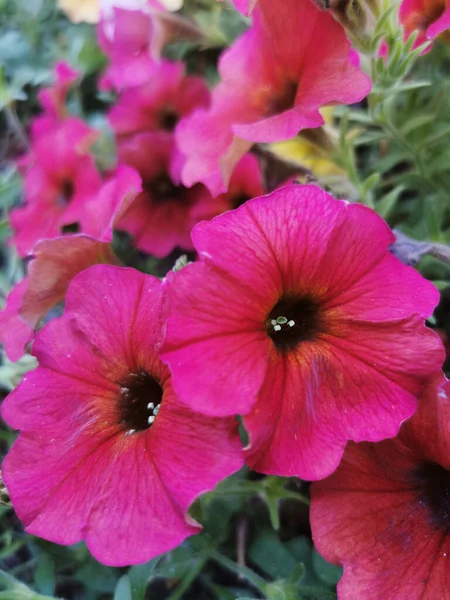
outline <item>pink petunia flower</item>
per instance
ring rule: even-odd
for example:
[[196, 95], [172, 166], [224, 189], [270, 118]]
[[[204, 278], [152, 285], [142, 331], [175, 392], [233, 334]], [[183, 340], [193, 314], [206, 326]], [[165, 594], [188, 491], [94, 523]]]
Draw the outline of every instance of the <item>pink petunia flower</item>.
[[108, 57], [110, 62], [101, 82], [101, 88], [108, 89], [122, 90], [142, 85], [150, 81], [154, 62], [161, 60], [161, 53], [165, 45], [174, 39], [181, 40], [201, 38], [201, 31], [191, 22], [177, 15], [169, 13], [156, 2], [146, 2], [138, 1], [134, 7], [113, 6], [110, 10], [103, 12], [97, 31], [97, 35], [100, 47]]
[[54, 69], [56, 81], [54, 85], [44, 89], [39, 92], [39, 101], [44, 111], [45, 116], [52, 117], [56, 119], [60, 119], [66, 116], [66, 101], [67, 95], [71, 87], [80, 75], [78, 71], [74, 70], [70, 65], [61, 61], [55, 64]]
[[[117, 137], [120, 155], [120, 146], [125, 139], [125, 146], [130, 136], [141, 133], [158, 131], [165, 132], [168, 136], [173, 137], [176, 126], [180, 118], [189, 114], [196, 108], [205, 107], [209, 104], [209, 91], [202, 79], [194, 76], [184, 76], [184, 64], [167, 61], [163, 61], [159, 63], [154, 63], [148, 68], [149, 81], [141, 86], [125, 90], [109, 113], [110, 124]], [[172, 174], [177, 173], [177, 181], [179, 181], [179, 173], [184, 160], [175, 143], [172, 143]]]
[[65, 226], [79, 222], [80, 216], [87, 201], [100, 190], [102, 183], [101, 175], [96, 169], [94, 157], [88, 153], [88, 148], [97, 134], [81, 120], [74, 118], [68, 118], [58, 122], [42, 117], [37, 124], [39, 130], [32, 138], [32, 152], [27, 160], [31, 165], [25, 173], [24, 186], [25, 205], [12, 210], [10, 217], [11, 224], [14, 231], [13, 240], [20, 256], [26, 256], [32, 249], [37, 241], [43, 238], [51, 238], [60, 235]]
[[178, 183], [173, 171], [174, 140], [167, 132], [153, 132], [134, 135], [122, 141], [119, 148], [119, 163], [133, 166], [141, 174], [143, 191], [134, 200], [118, 222], [117, 227], [133, 236], [134, 244], [141, 250], [160, 258], [167, 256], [177, 247], [187, 250], [193, 250], [190, 234], [193, 226], [200, 220], [214, 216], [220, 212], [221, 204], [215, 203], [207, 189], [200, 184], [187, 188]]
[[202, 220], [208, 220], [228, 210], [236, 209], [250, 199], [263, 195], [266, 191], [264, 185], [260, 164], [256, 156], [250, 153], [246, 153], [240, 160], [236, 166], [231, 176], [228, 191], [219, 195], [210, 206], [210, 214], [205, 209], [205, 203], [192, 208], [191, 215], [196, 223]]
[[117, 566], [144, 562], [176, 546], [201, 527], [186, 515], [189, 506], [196, 498], [242, 466], [242, 452], [235, 420], [199, 416], [180, 403], [173, 390], [168, 370], [157, 356], [162, 335], [161, 302], [161, 282], [132, 269], [100, 265], [84, 271], [73, 280], [68, 290], [64, 315], [45, 326], [37, 336], [32, 350], [40, 363], [6, 399], [1, 413], [9, 425], [22, 431], [3, 463], [2, 474], [16, 511], [28, 532], [59, 544], [72, 544], [84, 539], [93, 555], [103, 563]]
[[69, 283], [78, 273], [95, 264], [115, 264], [119, 263], [110, 246], [113, 230], [117, 221], [142, 188], [139, 175], [129, 167], [121, 166], [101, 187], [98, 194], [87, 203], [85, 215], [82, 216], [81, 225], [91, 235], [77, 234], [40, 240], [33, 249], [27, 268], [27, 277], [16, 286], [8, 297], [5, 309], [0, 312], [0, 339], [10, 360], [17, 360], [23, 355], [28, 344], [34, 338], [35, 332], [51, 309], [64, 300]]
[[438, 336], [424, 325], [424, 318], [431, 314], [440, 297], [435, 287], [411, 268], [404, 265], [388, 251], [395, 238], [383, 220], [365, 206], [338, 201], [315, 186], [286, 185], [267, 196], [248, 201], [238, 209], [196, 226], [191, 235], [201, 260], [166, 278], [168, 306], [167, 335], [160, 355], [170, 366], [174, 386], [181, 399], [194, 409], [212, 415], [243, 414], [250, 441], [246, 462], [255, 470], [269, 474], [294, 475], [310, 480], [325, 477], [337, 467], [347, 441], [374, 441], [395, 436], [402, 421], [413, 414], [423, 383], [438, 371], [443, 361], [443, 348]]
[[[447, 36], [450, 40], [450, 3], [446, 0], [403, 0], [399, 11], [400, 21], [404, 28], [405, 36], [408, 38], [413, 31], [419, 32], [414, 48], [430, 40], [434, 39], [445, 32], [448, 32]], [[428, 48], [425, 52], [429, 51]]]
[[187, 157], [181, 179], [187, 187], [199, 181], [207, 185], [213, 196], [226, 190], [232, 170], [239, 159], [256, 142], [275, 142], [294, 138], [301, 129], [319, 127], [325, 123], [318, 109], [325, 105], [337, 103], [351, 104], [364, 98], [370, 90], [370, 80], [354, 63], [349, 42], [343, 29], [328, 12], [320, 11], [311, 0], [286, 0], [279, 2], [260, 0], [253, 11], [253, 26], [237, 40], [231, 48], [224, 53], [219, 62], [219, 71], [222, 81], [213, 92], [211, 108], [207, 110], [198, 110], [180, 122], [177, 131], [177, 139], [180, 149]]
[[412, 419], [403, 425], [398, 438], [375, 444], [349, 444], [342, 461], [335, 473], [327, 479], [312, 485], [311, 523], [315, 545], [328, 561], [344, 565], [344, 574], [338, 586], [339, 599], [356, 600], [367, 598], [374, 600], [450, 600], [450, 382], [446, 383], [442, 389], [434, 382], [426, 387], [417, 412]]
[[118, 137], [128, 136], [136, 133], [159, 130], [173, 132], [180, 118], [188, 115], [196, 108], [208, 106], [209, 100], [209, 91], [203, 80], [199, 77], [184, 75], [184, 63], [165, 61], [154, 63], [149, 67], [149, 81], [142, 86], [124, 91], [109, 113], [109, 119], [113, 130]]

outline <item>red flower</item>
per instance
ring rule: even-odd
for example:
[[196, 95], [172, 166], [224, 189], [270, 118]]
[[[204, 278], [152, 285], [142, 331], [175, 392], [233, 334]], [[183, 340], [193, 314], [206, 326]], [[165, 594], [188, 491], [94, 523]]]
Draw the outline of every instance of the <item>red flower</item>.
[[134, 200], [118, 222], [117, 227], [133, 236], [134, 244], [141, 250], [160, 258], [167, 256], [177, 247], [187, 250], [192, 250], [191, 229], [200, 220], [211, 217], [220, 212], [220, 205], [214, 202], [208, 190], [201, 184], [188, 188], [178, 183], [173, 171], [177, 170], [173, 163], [174, 147], [174, 139], [163, 132], [137, 134], [122, 141], [119, 148], [119, 163], [133, 166], [141, 174], [143, 191]]
[[339, 599], [349, 600], [450, 600], [450, 381], [441, 389], [436, 381], [426, 387], [417, 412], [402, 428], [398, 438], [378, 443], [349, 444], [339, 467], [330, 478], [312, 485], [311, 521], [314, 541], [318, 549], [328, 561], [344, 565], [344, 574], [338, 586]]
[[194, 413], [179, 401], [173, 390], [168, 370], [157, 357], [162, 335], [160, 280], [131, 269], [99, 265], [83, 271], [73, 280], [68, 291], [64, 315], [47, 324], [36, 337], [32, 350], [39, 362], [38, 368], [25, 376], [19, 387], [6, 398], [1, 413], [10, 426], [22, 431], [3, 463], [2, 474], [16, 511], [28, 532], [57, 543], [72, 544], [84, 539], [95, 558], [109, 565], [123, 565], [144, 562], [178, 545], [188, 536], [199, 531], [199, 526], [187, 516], [188, 507], [196, 498], [242, 466], [242, 450], [235, 420], [206, 417]]
[[197, 410], [212, 415], [244, 414], [244, 422], [251, 438], [247, 461], [256, 470], [277, 475], [296, 475], [308, 480], [324, 477], [337, 467], [347, 441], [374, 441], [395, 436], [402, 421], [413, 414], [423, 383], [440, 369], [444, 354], [438, 335], [424, 327], [424, 317], [431, 315], [439, 297], [437, 290], [410, 267], [406, 267], [388, 251], [395, 238], [383, 221], [371, 210], [361, 205], [338, 201], [314, 186], [288, 185], [267, 196], [248, 201], [238, 209], [202, 223], [193, 230], [192, 237], [201, 260], [168, 277], [166, 283], [169, 307], [166, 336], [161, 355], [171, 368], [174, 386], [183, 401]]
[[213, 91], [210, 109], [196, 111], [181, 121], [176, 133], [180, 149], [187, 157], [182, 174], [182, 180], [185, 185], [201, 182], [207, 185], [213, 195], [226, 191], [231, 173], [238, 160], [249, 150], [253, 143], [274, 142], [291, 139], [302, 129], [320, 127], [324, 122], [318, 108], [333, 103], [351, 104], [361, 100], [370, 91], [370, 80], [354, 63], [349, 42], [342, 27], [325, 11], [320, 11], [311, 0], [259, 0], [253, 12], [253, 25], [222, 56], [219, 63], [219, 71], [222, 81]]

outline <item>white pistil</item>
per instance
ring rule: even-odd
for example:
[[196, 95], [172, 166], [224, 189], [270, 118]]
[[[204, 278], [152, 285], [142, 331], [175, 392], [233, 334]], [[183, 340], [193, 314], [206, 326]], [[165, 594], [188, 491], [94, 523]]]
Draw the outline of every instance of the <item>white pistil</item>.
[[153, 416], [149, 416], [148, 419], [148, 423], [149, 425], [153, 423], [155, 419], [155, 416], [151, 415]]
[[147, 407], [149, 410], [153, 410], [154, 408], [154, 404], [153, 402], [149, 402], [147, 405]]
[[281, 329], [281, 325], [277, 325], [279, 324], [273, 326], [275, 332], [276, 331], [280, 331]]
[[293, 320], [289, 320], [291, 321], [287, 321], [289, 322], [287, 323], [290, 328], [291, 326], [291, 328], [295, 326], [295, 321]]

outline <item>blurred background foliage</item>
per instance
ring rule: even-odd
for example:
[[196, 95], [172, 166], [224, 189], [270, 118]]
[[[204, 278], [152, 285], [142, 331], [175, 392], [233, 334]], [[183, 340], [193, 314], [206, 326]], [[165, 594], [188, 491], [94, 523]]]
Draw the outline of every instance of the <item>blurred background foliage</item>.
[[[7, 494], [0, 491], [0, 600], [41, 600], [54, 597], [78, 600], [224, 600], [262, 598], [273, 600], [329, 600], [336, 598], [335, 589], [342, 570], [326, 563], [312, 547], [308, 518], [308, 483], [258, 475], [245, 470], [226, 481], [194, 504], [191, 513], [204, 527], [204, 531], [175, 550], [144, 565], [127, 568], [109, 568], [96, 563], [82, 543], [66, 549], [25, 534], [8, 503]], [[425, 57], [404, 44], [394, 16], [386, 9], [361, 60], [375, 85], [368, 99], [356, 107], [339, 107], [327, 115], [326, 144], [322, 135], [303, 135], [289, 144], [256, 149], [266, 167], [267, 181], [282, 179], [288, 170], [301, 171], [304, 180], [317, 182], [337, 195], [372, 206], [400, 234], [394, 251], [407, 263], [415, 265], [441, 289], [442, 300], [431, 323], [444, 336], [450, 336], [450, 199], [450, 47], [438, 43]], [[94, 148], [101, 167], [114, 164], [114, 147], [104, 114], [114, 98], [97, 90], [97, 80], [106, 62], [96, 43], [95, 28], [85, 24], [73, 25], [57, 8], [54, 0], [0, 0], [0, 263], [0, 293], [3, 298], [23, 274], [24, 266], [8, 243], [8, 211], [21, 200], [21, 181], [13, 162], [28, 148], [27, 133], [30, 122], [39, 111], [37, 91], [52, 81], [52, 64], [64, 59], [84, 74], [70, 101], [70, 112], [80, 115], [103, 133]], [[216, 0], [188, 0], [182, 10], [204, 31], [202, 41], [177, 43], [166, 49], [169, 57], [185, 60], [189, 71], [203, 73], [210, 83], [217, 81], [217, 59], [223, 49], [246, 27], [246, 19]], [[13, 365], [3, 355], [0, 367], [0, 384], [4, 395], [17, 384], [22, 374], [34, 365], [31, 356]], [[164, 262], [135, 256], [135, 267], [160, 276], [173, 266], [174, 257]], [[14, 440], [14, 434], [3, 425], [0, 429], [0, 451], [3, 456]], [[388, 58], [376, 58], [381, 40], [389, 46]]]

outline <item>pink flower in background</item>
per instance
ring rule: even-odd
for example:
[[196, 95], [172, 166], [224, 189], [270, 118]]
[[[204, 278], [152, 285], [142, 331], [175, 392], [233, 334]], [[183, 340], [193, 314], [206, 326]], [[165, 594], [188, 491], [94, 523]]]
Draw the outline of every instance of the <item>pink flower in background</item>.
[[202, 220], [208, 220], [228, 210], [236, 209], [250, 199], [263, 195], [265, 191], [261, 169], [258, 159], [252, 154], [248, 153], [240, 159], [231, 176], [228, 191], [217, 196], [211, 206], [211, 211], [209, 215], [205, 212], [205, 206], [201, 204], [199, 208], [200, 215], [196, 219], [196, 208], [194, 207], [191, 213], [196, 223]]
[[226, 190], [232, 170], [241, 156], [256, 142], [275, 142], [294, 138], [301, 129], [319, 127], [325, 122], [319, 112], [321, 106], [337, 103], [351, 104], [363, 99], [370, 90], [370, 80], [354, 63], [349, 42], [343, 29], [329, 13], [319, 10], [311, 0], [286, 0], [282, 2], [259, 0], [253, 12], [253, 26], [236, 41], [222, 56], [219, 63], [219, 71], [222, 81], [213, 92], [211, 108], [199, 110], [181, 121], [177, 130], [177, 139], [180, 149], [187, 157], [181, 178], [187, 187], [199, 181], [207, 185], [213, 195]]
[[436, 381], [427, 386], [419, 404], [419, 409], [412, 419], [403, 425], [398, 438], [375, 444], [349, 444], [340, 465], [330, 478], [312, 485], [311, 521], [314, 543], [328, 561], [344, 566], [344, 574], [338, 586], [339, 599], [354, 600], [365, 598], [376, 600], [450, 600], [450, 382], [440, 389]]
[[406, 38], [415, 31], [420, 32], [414, 46], [415, 47], [435, 38], [450, 29], [450, 5], [448, 0], [403, 0], [399, 11], [400, 21], [404, 27]]
[[54, 85], [40, 91], [39, 96], [39, 100], [46, 116], [51, 118], [60, 119], [66, 116], [66, 99], [70, 89], [79, 76], [81, 74], [65, 62], [57, 62], [54, 67], [56, 81]]
[[108, 56], [110, 63], [103, 77], [101, 86], [106, 89], [122, 90], [142, 85], [149, 82], [153, 69], [153, 62], [161, 60], [161, 53], [165, 45], [173, 40], [200, 39], [202, 34], [193, 22], [176, 15], [170, 14], [156, 3], [146, 3], [138, 2], [143, 6], [132, 8], [114, 6], [109, 10], [104, 12], [98, 28], [98, 41], [104, 53]]
[[122, 141], [119, 148], [119, 163], [130, 165], [138, 171], [142, 178], [142, 193], [138, 195], [118, 222], [116, 227], [133, 235], [133, 241], [137, 248], [159, 258], [167, 256], [177, 247], [187, 250], [193, 249], [190, 234], [193, 226], [200, 220], [214, 216], [221, 211], [222, 205], [214, 202], [208, 190], [200, 184], [187, 188], [177, 182], [171, 171], [174, 143], [173, 137], [164, 132], [139, 134]]
[[174, 387], [182, 400], [194, 409], [210, 415], [243, 414], [250, 441], [246, 462], [254, 469], [263, 473], [318, 479], [332, 472], [337, 467], [347, 441], [374, 441], [395, 436], [402, 421], [413, 414], [423, 383], [440, 369], [444, 352], [438, 336], [424, 326], [424, 317], [431, 315], [439, 297], [437, 290], [411, 267], [406, 267], [388, 251], [395, 238], [383, 220], [367, 207], [336, 200], [315, 186], [288, 185], [267, 196], [249, 201], [239, 208], [196, 226], [191, 235], [200, 260], [167, 277], [168, 321], [162, 356], [171, 368]]
[[209, 103], [209, 91], [201, 77], [189, 76], [184, 75], [185, 68], [184, 63], [165, 61], [151, 64], [148, 71], [149, 81], [139, 87], [125, 90], [121, 95], [109, 113], [109, 118], [112, 129], [119, 138], [133, 134], [148, 131], [162, 130], [172, 133], [181, 117], [188, 116], [195, 108], [206, 107]]
[[122, 166], [102, 186], [96, 195], [86, 203], [86, 210], [79, 221], [83, 229], [91, 235], [79, 234], [40, 240], [32, 250], [32, 256], [27, 268], [27, 277], [15, 287], [9, 295], [5, 310], [0, 312], [0, 338], [10, 359], [16, 361], [24, 354], [26, 346], [34, 337], [35, 332], [51, 309], [64, 300], [67, 288], [73, 277], [93, 264], [118, 264], [118, 260], [113, 253], [110, 244], [115, 223], [142, 189], [139, 175], [130, 167]]
[[3, 463], [2, 474], [16, 511], [28, 532], [59, 544], [72, 544], [84, 539], [90, 551], [102, 563], [118, 566], [143, 562], [173, 548], [201, 528], [186, 515], [194, 499], [242, 466], [242, 450], [235, 420], [213, 418], [195, 414], [179, 401], [173, 390], [168, 370], [157, 357], [162, 335], [161, 302], [161, 282], [132, 269], [100, 265], [84, 271], [73, 280], [68, 290], [64, 316], [49, 322], [37, 336], [33, 349], [40, 367], [25, 376], [21, 384], [4, 402], [1, 413], [9, 425], [22, 431]]
[[60, 235], [65, 226], [78, 222], [86, 202], [99, 191], [102, 184], [101, 176], [95, 165], [94, 157], [87, 152], [95, 136], [95, 132], [79, 119], [71, 118], [52, 124], [45, 117], [37, 123], [39, 130], [32, 138], [32, 153], [26, 158], [30, 165], [25, 174], [24, 183], [24, 195], [25, 205], [14, 209], [10, 216], [11, 224], [14, 231], [13, 240], [20, 256], [24, 256], [32, 250], [36, 242], [43, 238], [51, 238]]
[[[209, 100], [209, 91], [201, 78], [192, 76], [184, 76], [184, 64], [165, 61], [154, 63], [148, 69], [149, 81], [141, 86], [132, 88], [124, 91], [109, 113], [110, 124], [118, 139], [119, 153], [121, 155], [121, 145], [124, 140], [127, 147], [129, 137], [138, 133], [158, 131], [173, 139], [176, 126], [180, 118], [189, 114], [196, 108], [208, 106]], [[179, 182], [179, 173], [184, 159], [173, 141], [172, 146], [171, 170], [173, 174], [177, 173], [176, 178]]]

